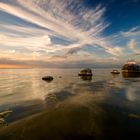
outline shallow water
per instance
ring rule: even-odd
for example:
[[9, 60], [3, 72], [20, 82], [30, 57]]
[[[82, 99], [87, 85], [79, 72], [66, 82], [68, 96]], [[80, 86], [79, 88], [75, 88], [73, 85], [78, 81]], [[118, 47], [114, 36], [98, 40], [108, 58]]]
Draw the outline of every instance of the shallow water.
[[[10, 125], [1, 127], [0, 138], [7, 139], [27, 139], [41, 139], [39, 138], [48, 139], [118, 139], [133, 138], [140, 135], [140, 77], [130, 77], [121, 75], [114, 75], [110, 74], [111, 69], [93, 69], [93, 78], [78, 77], [77, 74], [80, 69], [0, 69], [0, 111], [10, 110], [14, 111], [5, 118], [5, 121]], [[55, 79], [51, 82], [44, 81], [40, 78], [47, 75], [52, 75]], [[25, 124], [25, 119], [29, 123]], [[39, 129], [43, 127], [43, 131]], [[12, 136], [7, 134], [10, 132]], [[23, 130], [27, 128], [28, 131]]]

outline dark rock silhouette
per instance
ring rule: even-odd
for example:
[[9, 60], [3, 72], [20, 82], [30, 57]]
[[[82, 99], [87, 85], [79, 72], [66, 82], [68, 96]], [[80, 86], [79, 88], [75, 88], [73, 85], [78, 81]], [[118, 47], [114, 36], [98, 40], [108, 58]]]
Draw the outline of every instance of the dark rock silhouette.
[[43, 78], [42, 76], [42, 80], [46, 80], [44, 81], [50, 82], [54, 79], [53, 78], [52, 76], [44, 76]]
[[125, 64], [122, 68], [122, 72], [127, 73], [140, 73], [140, 66], [136, 64]]
[[137, 65], [135, 61], [130, 59], [122, 68], [122, 72], [125, 73], [140, 73], [140, 66], [138, 64]]
[[136, 77], [140, 77], [140, 67], [137, 63], [136, 65], [136, 62], [131, 60], [132, 61], [128, 61], [122, 68], [122, 76], [125, 78], [131, 78]]
[[140, 73], [136, 72], [122, 72], [123, 79], [124, 78], [136, 78], [140, 77]]

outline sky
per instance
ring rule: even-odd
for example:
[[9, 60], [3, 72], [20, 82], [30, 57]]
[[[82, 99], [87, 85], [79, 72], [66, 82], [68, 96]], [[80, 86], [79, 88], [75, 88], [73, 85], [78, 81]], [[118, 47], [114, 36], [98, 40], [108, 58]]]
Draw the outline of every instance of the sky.
[[140, 62], [140, 0], [76, 0], [0, 0], [0, 68], [63, 68], [86, 67], [102, 67], [121, 66], [129, 59], [135, 59], [139, 64]]

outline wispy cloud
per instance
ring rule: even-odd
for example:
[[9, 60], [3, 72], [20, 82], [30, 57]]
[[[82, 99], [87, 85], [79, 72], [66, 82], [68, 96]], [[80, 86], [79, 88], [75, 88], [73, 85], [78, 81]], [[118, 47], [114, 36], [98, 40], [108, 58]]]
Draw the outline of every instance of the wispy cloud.
[[136, 55], [134, 56], [140, 55], [140, 47], [139, 49], [137, 44], [140, 42], [138, 42], [134, 39], [131, 39], [128, 43], [128, 48], [132, 51], [132, 55]]
[[[102, 53], [104, 50], [104, 54], [107, 54], [106, 60], [110, 60], [113, 56], [113, 62], [117, 60], [122, 54], [123, 56], [124, 49], [118, 45], [114, 45], [114, 41], [110, 39], [103, 35], [103, 31], [109, 26], [109, 23], [105, 22], [104, 13], [105, 15], [106, 8], [100, 5], [97, 6], [93, 9], [89, 9], [88, 7], [84, 7], [80, 0], [75, 1], [73, 0], [33, 0], [9, 0], [9, 2], [5, 2], [4, 0], [1, 0], [0, 5], [0, 11], [10, 14], [11, 20], [15, 15], [20, 21], [20, 19], [33, 24], [37, 26], [29, 26], [19, 23], [17, 19], [16, 24], [5, 23], [5, 24], [0, 23], [0, 49], [2, 53], [0, 57], [12, 59], [30, 60], [48, 61], [52, 62], [59, 61], [64, 62], [64, 58], [68, 61], [75, 61], [79, 62], [83, 56], [83, 54], [86, 54], [88, 61], [98, 59], [103, 61], [106, 59], [99, 58], [98, 55], [95, 55], [97, 49], [102, 47]], [[138, 27], [126, 32], [120, 32], [121, 36], [126, 37], [138, 34], [139, 29]], [[69, 45], [59, 44], [52, 40], [52, 37], [59, 37], [63, 38], [62, 42], [64, 40], [72, 42]], [[95, 48], [94, 53], [90, 52], [85, 52], [84, 47], [87, 44]], [[131, 47], [129, 45], [129, 49], [133, 49]], [[132, 45], [133, 41], [129, 44]]]
[[124, 37], [135, 37], [139, 35], [140, 35], [140, 26], [136, 26], [138, 27], [134, 27], [127, 31], [121, 31], [120, 34]]
[[131, 50], [131, 55], [136, 55], [140, 54], [140, 48], [139, 47], [140, 43], [139, 39], [140, 35], [140, 27], [138, 26], [136, 27], [134, 27], [129, 30], [125, 32], [120, 32], [123, 38], [126, 38], [128, 40], [127, 43], [127, 48], [130, 52]]
[[135, 51], [137, 43], [136, 42], [134, 39], [131, 39], [128, 43], [129, 50], [130, 48], [131, 50]]

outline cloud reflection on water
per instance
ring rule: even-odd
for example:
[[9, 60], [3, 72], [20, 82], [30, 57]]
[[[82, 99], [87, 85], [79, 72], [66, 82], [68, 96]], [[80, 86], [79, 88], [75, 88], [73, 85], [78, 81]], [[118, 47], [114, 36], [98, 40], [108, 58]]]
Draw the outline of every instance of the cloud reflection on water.
[[[22, 71], [21, 74], [23, 79], [22, 83], [19, 78], [18, 80], [26, 87], [28, 83], [32, 83], [33, 87], [28, 84], [28, 88], [22, 90], [27, 92], [22, 95], [21, 87], [17, 90], [21, 95], [17, 97], [23, 97], [25, 94], [28, 99], [21, 100], [17, 104], [16, 95], [13, 96], [13, 100], [16, 101], [17, 105], [10, 106], [13, 112], [7, 119], [9, 122], [13, 122], [5, 129], [0, 129], [0, 139], [12, 139], [16, 140], [22, 135], [22, 139], [30, 138], [28, 139], [33, 140], [41, 138], [56, 139], [60, 140], [67, 139], [106, 139], [104, 138], [111, 139], [132, 138], [132, 136], [139, 136], [140, 124], [139, 117], [134, 117], [140, 114], [139, 78], [135, 79], [125, 79], [119, 76], [114, 78], [108, 71], [99, 71], [94, 74], [92, 81], [83, 80], [74, 75], [74, 74], [80, 70], [66, 70], [60, 73], [55, 73], [53, 82], [47, 83], [41, 80], [41, 76], [46, 74], [46, 71], [42, 70], [38, 72], [32, 72], [32, 74], [28, 71], [26, 75], [30, 73], [31, 79], [29, 80], [34, 80], [34, 82], [25, 80]], [[12, 103], [9, 105], [7, 101], [5, 104], [0, 107], [7, 108], [5, 107], [12, 105]], [[29, 97], [35, 97], [32, 95], [36, 95], [37, 99]], [[61, 78], [57, 75], [62, 75], [62, 78]], [[25, 117], [25, 119], [20, 120], [20, 119]], [[30, 90], [24, 90], [29, 88]], [[7, 97], [3, 98], [7, 100]]]

